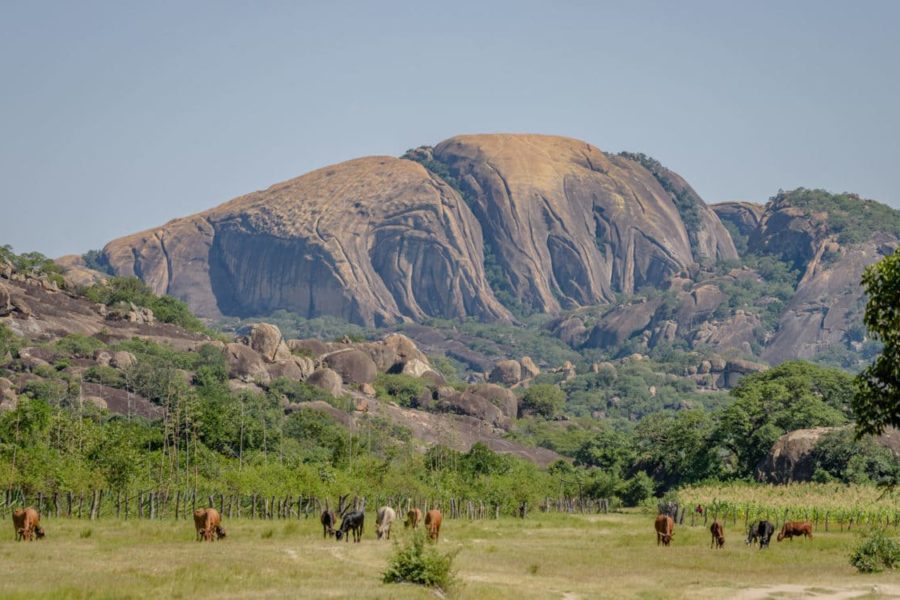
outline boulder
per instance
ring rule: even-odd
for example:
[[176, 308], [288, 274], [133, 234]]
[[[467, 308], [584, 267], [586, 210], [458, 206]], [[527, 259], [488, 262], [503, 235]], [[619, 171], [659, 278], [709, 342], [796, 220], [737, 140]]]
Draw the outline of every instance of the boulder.
[[368, 383], [360, 385], [360, 392], [369, 397], [375, 397], [376, 391], [373, 385]]
[[13, 310], [13, 306], [9, 289], [4, 284], [0, 283], [0, 316], [4, 316], [10, 314]]
[[333, 396], [338, 397], [342, 394], [342, 380], [340, 375], [335, 371], [326, 367], [318, 369], [311, 374], [307, 380], [308, 383], [328, 392]]
[[422, 377], [425, 373], [433, 371], [429, 365], [417, 358], [413, 358], [403, 363], [401, 373], [404, 374], [416, 377]]
[[344, 384], [358, 384], [373, 383], [377, 374], [376, 364], [366, 352], [353, 348], [333, 352], [323, 357], [324, 364], [338, 373], [341, 377]]
[[277, 326], [266, 323], [258, 323], [251, 326], [247, 339], [250, 347], [261, 355], [262, 359], [270, 363], [280, 360], [287, 360], [291, 358], [291, 352], [284, 340], [280, 330]]
[[412, 361], [416, 361], [430, 367], [428, 358], [409, 337], [398, 333], [388, 334], [379, 344], [374, 344], [370, 354], [378, 367], [379, 371], [385, 372], [389, 371], [398, 364], [404, 365]]
[[475, 417], [495, 427], [508, 429], [512, 421], [502, 413], [499, 408], [483, 397], [469, 390], [446, 395], [437, 402], [437, 407], [439, 411]]
[[818, 427], [793, 431], [782, 435], [775, 443], [769, 453], [756, 467], [756, 479], [762, 482], [781, 484], [797, 481], [809, 481], [812, 477], [814, 466], [812, 455], [812, 451], [822, 436], [839, 428], [827, 427]]
[[18, 398], [13, 383], [8, 379], [4, 378], [0, 378], [0, 411], [9, 410], [15, 410], [18, 404]]
[[109, 367], [112, 360], [112, 355], [108, 350], [99, 349], [94, 352], [93, 358], [96, 363], [100, 366], [104, 366]]
[[488, 377], [489, 382], [494, 383], [499, 383], [507, 385], [515, 385], [521, 381], [522, 368], [519, 362], [514, 360], [502, 360], [497, 362]]
[[40, 367], [45, 367], [49, 366], [49, 362], [38, 356], [39, 352], [37, 348], [27, 347], [19, 350], [18, 354], [21, 362], [27, 371], [33, 371]]
[[501, 386], [489, 383], [477, 384], [470, 387], [469, 391], [489, 401], [500, 409], [504, 416], [511, 419], [516, 417], [518, 413], [518, 399], [512, 390]]
[[127, 369], [136, 364], [137, 360], [134, 354], [126, 351], [116, 351], [111, 358], [110, 365], [118, 369]]
[[519, 361], [521, 366], [521, 371], [523, 379], [530, 379], [536, 377], [542, 373], [540, 369], [529, 356], [525, 356]]
[[328, 344], [318, 339], [306, 339], [302, 340], [296, 339], [291, 339], [286, 342], [290, 351], [293, 353], [302, 355], [305, 354], [315, 357], [322, 356], [330, 351]]
[[276, 363], [271, 363], [267, 364], [267, 370], [271, 379], [284, 378], [297, 381], [304, 380], [310, 375], [312, 371], [306, 372], [292, 359], [287, 361], [280, 361]]
[[226, 358], [229, 368], [229, 376], [247, 382], [259, 381], [267, 384], [270, 380], [270, 376], [267, 370], [266, 364], [258, 354], [251, 348], [243, 344], [235, 343], [226, 344], [225, 353]]

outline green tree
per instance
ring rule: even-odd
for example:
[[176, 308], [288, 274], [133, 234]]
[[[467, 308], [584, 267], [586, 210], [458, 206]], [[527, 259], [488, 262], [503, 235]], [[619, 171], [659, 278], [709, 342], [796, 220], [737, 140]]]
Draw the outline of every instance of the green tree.
[[564, 392], [557, 386], [550, 384], [537, 384], [528, 388], [523, 395], [520, 408], [527, 411], [530, 411], [548, 418], [552, 417], [560, 411], [565, 405], [566, 398]]
[[859, 374], [857, 381], [859, 388], [853, 402], [858, 434], [880, 434], [889, 426], [900, 427], [900, 253], [895, 253], [866, 268], [862, 278], [862, 284], [868, 296], [864, 317], [864, 323], [873, 337], [883, 343], [882, 353], [875, 358], [874, 362]]
[[621, 495], [624, 502], [627, 506], [636, 506], [654, 495], [654, 483], [652, 478], [642, 471], [638, 471], [632, 478], [625, 482], [623, 491]]

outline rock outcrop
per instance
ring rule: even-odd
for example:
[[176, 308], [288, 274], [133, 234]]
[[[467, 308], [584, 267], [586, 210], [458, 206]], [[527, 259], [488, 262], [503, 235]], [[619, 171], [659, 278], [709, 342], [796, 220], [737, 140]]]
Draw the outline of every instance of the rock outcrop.
[[176, 220], [156, 229], [117, 240], [104, 247], [104, 257], [117, 274], [140, 276], [156, 293], [167, 293], [185, 300], [201, 316], [265, 314], [281, 308], [308, 317], [331, 315], [365, 325], [382, 325], [409, 318], [478, 316], [487, 320], [509, 319], [509, 313], [498, 303], [485, 279], [481, 227], [456, 190], [415, 162], [388, 157], [368, 157], [331, 166], [241, 197], [199, 215]]
[[[414, 160], [368, 157], [330, 166], [236, 199], [198, 215], [175, 220], [159, 228], [112, 241], [103, 249], [103, 259], [117, 275], [139, 275], [154, 291], [180, 297], [202, 316], [265, 314], [282, 308], [307, 317], [331, 315], [368, 326], [434, 317], [477, 317], [490, 321], [510, 319], [510, 313], [496, 299], [492, 285], [506, 289], [523, 304], [544, 312], [611, 301], [617, 292], [629, 293], [644, 285], [659, 285], [668, 277], [701, 261], [737, 257], [729, 235], [717, 218], [680, 177], [660, 167], [651, 172], [639, 161], [608, 155], [586, 143], [567, 138], [531, 135], [460, 136], [407, 155]], [[678, 204], [688, 191], [693, 199], [691, 224], [686, 225]], [[488, 283], [484, 264], [488, 257], [498, 265], [501, 279]]]
[[[761, 461], [756, 470], [756, 478], [760, 481], [779, 484], [807, 481], [811, 480], [815, 468], [813, 451], [821, 438], [828, 433], [841, 429], [836, 427], [820, 427], [816, 428], [796, 430], [782, 435], [775, 443], [767, 456]], [[896, 429], [888, 429], [885, 433], [874, 439], [877, 444], [891, 450], [895, 458], [900, 458], [900, 432]]]

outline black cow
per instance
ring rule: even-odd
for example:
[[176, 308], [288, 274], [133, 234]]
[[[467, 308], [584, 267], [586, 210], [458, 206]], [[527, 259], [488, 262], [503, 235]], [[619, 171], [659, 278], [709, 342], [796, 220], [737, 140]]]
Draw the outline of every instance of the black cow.
[[344, 515], [339, 529], [335, 534], [338, 541], [344, 538], [349, 542], [349, 533], [352, 532], [354, 539], [356, 543], [360, 542], [361, 536], [363, 532], [364, 520], [364, 511], [353, 511]]
[[748, 533], [747, 544], [754, 544], [758, 542], [761, 550], [768, 547], [775, 528], [771, 522], [764, 520], [751, 524]]
[[321, 513], [320, 521], [323, 527], [323, 538], [336, 535], [334, 527], [337, 521], [334, 511], [327, 508]]

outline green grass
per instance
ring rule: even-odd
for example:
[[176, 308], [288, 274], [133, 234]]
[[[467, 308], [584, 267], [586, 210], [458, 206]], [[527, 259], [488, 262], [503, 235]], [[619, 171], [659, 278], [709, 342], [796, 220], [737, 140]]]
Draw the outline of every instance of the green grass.
[[[855, 533], [816, 532], [815, 539], [776, 543], [766, 552], [745, 547], [740, 530], [726, 525], [726, 549], [711, 551], [706, 528], [677, 527], [672, 547], [656, 547], [652, 515], [635, 513], [602, 515], [537, 515], [523, 522], [512, 519], [472, 522], [445, 519], [439, 544], [441, 552], [459, 551], [454, 563], [458, 582], [450, 597], [503, 599], [628, 597], [663, 598], [778, 597], [814, 589], [823, 592], [870, 592], [875, 584], [884, 593], [900, 594], [900, 579], [894, 574], [858, 575], [847, 561], [859, 538]], [[15, 543], [11, 526], [0, 542], [0, 561], [9, 575], [0, 579], [0, 598], [435, 598], [436, 593], [414, 585], [381, 583], [393, 543], [374, 540], [374, 514], [369, 514], [362, 544], [323, 540], [316, 519], [287, 521], [224, 520], [229, 538], [215, 543], [195, 543], [192, 523], [102, 520], [91, 523], [46, 518], [47, 539], [32, 543]], [[401, 539], [407, 534], [400, 524], [393, 537]], [[91, 536], [80, 536], [89, 526]]]

